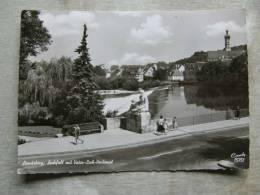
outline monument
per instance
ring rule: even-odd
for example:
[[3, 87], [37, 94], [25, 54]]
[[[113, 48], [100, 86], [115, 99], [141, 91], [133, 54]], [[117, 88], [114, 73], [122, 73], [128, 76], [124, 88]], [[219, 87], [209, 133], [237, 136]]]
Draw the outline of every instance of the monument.
[[149, 111], [149, 102], [148, 97], [147, 97], [142, 89], [139, 89], [140, 96], [139, 97], [138, 101], [132, 100], [132, 102], [129, 110], [126, 116], [126, 129], [134, 132], [141, 133], [146, 133], [152, 131], [151, 124], [151, 115]]

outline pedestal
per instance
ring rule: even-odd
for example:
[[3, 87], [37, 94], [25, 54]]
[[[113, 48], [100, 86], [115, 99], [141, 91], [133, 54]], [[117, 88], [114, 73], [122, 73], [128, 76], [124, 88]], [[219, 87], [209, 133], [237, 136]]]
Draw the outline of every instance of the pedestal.
[[154, 129], [151, 128], [151, 114], [148, 112], [143, 112], [139, 113], [128, 113], [126, 117], [126, 128], [127, 130], [139, 133], [145, 133], [150, 132]]

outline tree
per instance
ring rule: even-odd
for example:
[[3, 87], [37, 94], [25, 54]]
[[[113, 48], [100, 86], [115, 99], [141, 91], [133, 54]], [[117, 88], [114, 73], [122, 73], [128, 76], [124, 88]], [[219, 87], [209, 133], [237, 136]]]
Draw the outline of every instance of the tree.
[[58, 59], [52, 58], [50, 62], [43, 61], [39, 62], [31, 63], [27, 63], [30, 65], [30, 69], [28, 71], [27, 76], [25, 80], [20, 80], [19, 85], [19, 107], [21, 107], [27, 103], [39, 102], [41, 106], [45, 106], [50, 107], [62, 89], [63, 90], [70, 82], [72, 69], [73, 61], [69, 58], [62, 57]]
[[232, 78], [237, 80], [237, 81], [241, 83], [241, 82], [246, 83], [248, 82], [248, 67], [247, 56], [247, 52], [246, 52], [241, 55], [233, 59], [230, 65], [229, 70]]
[[159, 68], [155, 71], [154, 75], [154, 79], [164, 81], [162, 80], [167, 80], [168, 76], [168, 70], [166, 69]]
[[72, 73], [73, 85], [68, 96], [67, 95], [68, 104], [70, 108], [67, 119], [67, 123], [71, 124], [74, 123], [90, 122], [95, 121], [99, 121], [101, 122], [104, 116], [102, 111], [104, 106], [102, 97], [97, 92], [98, 87], [95, 82], [94, 73], [94, 68], [91, 61], [87, 45], [87, 28], [85, 24], [84, 25], [83, 34], [80, 46], [75, 50], [79, 54], [78, 58], [74, 60], [74, 64]]
[[110, 67], [110, 71], [112, 71], [112, 72], [121, 68], [117, 65], [113, 65]]
[[99, 87], [99, 89], [104, 90], [108, 90], [113, 89], [112, 83], [111, 80], [104, 77], [99, 77], [101, 76], [97, 77], [96, 82]]
[[203, 66], [201, 69], [196, 72], [196, 76], [198, 80], [198, 81], [213, 82], [221, 82], [226, 81], [227, 78], [229, 73], [228, 68], [229, 70], [229, 68], [227, 64], [222, 62], [223, 61], [216, 61], [212, 62], [209, 62], [204, 65]]
[[207, 52], [202, 51], [198, 51], [196, 52], [191, 56], [187, 58], [181, 59], [175, 62], [175, 63], [180, 64], [189, 63], [193, 63], [201, 61], [203, 62], [207, 61], [208, 55], [207, 57]]
[[242, 85], [247, 84], [248, 80], [247, 59], [247, 54], [246, 52], [238, 56], [232, 60], [230, 64], [225, 63], [221, 61], [209, 62], [205, 64], [204, 64], [202, 68], [196, 72], [196, 76], [198, 80], [198, 81], [209, 82], [215, 82], [219, 83], [221, 82], [226, 84], [228, 83], [230, 84], [236, 82], [234, 83], [240, 84]]
[[21, 16], [21, 28], [20, 45], [20, 49], [19, 70], [19, 78], [22, 80], [26, 79], [27, 75], [28, 68], [26, 61], [29, 56], [35, 56], [40, 52], [46, 51], [48, 49], [48, 45], [51, 44], [51, 36], [48, 31], [43, 25], [43, 20], [42, 22], [39, 18], [40, 11], [35, 11], [23, 10]]
[[98, 65], [94, 67], [94, 73], [98, 76], [106, 77], [104, 76], [106, 76], [106, 72], [104, 67], [102, 66], [104, 65]]

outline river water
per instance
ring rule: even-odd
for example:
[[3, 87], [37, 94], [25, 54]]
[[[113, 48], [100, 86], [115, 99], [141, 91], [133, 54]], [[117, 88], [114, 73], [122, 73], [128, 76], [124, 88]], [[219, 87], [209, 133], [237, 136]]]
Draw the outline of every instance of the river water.
[[195, 85], [185, 86], [171, 86], [156, 90], [148, 97], [149, 101], [149, 110], [151, 114], [153, 119], [157, 119], [162, 115], [166, 118], [172, 118], [176, 116], [178, 120], [184, 125], [197, 124], [207, 122], [222, 120], [228, 119], [228, 117], [232, 117], [233, 110], [238, 106], [240, 107], [242, 116], [248, 115], [248, 93], [247, 88], [235, 87], [219, 86]]

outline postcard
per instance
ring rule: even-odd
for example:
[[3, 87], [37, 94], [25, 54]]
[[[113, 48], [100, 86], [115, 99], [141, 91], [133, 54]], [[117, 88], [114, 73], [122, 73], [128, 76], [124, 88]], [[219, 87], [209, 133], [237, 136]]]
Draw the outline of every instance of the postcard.
[[249, 168], [249, 111], [247, 47], [245, 10], [171, 11], [67, 11], [23, 10], [21, 16], [19, 75], [18, 140], [18, 174], [93, 172], [202, 170], [224, 170], [235, 171]]

